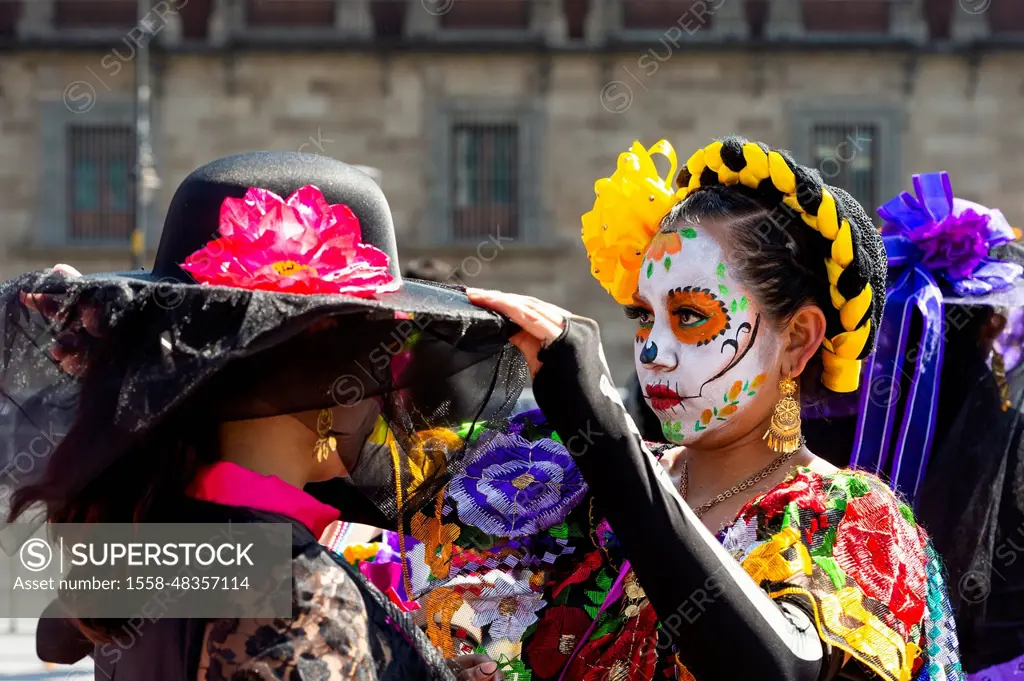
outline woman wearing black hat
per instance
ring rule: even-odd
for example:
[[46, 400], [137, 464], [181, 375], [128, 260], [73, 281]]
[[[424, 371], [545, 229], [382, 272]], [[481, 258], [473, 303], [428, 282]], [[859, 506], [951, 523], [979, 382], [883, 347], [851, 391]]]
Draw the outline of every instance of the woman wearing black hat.
[[[513, 405], [526, 373], [521, 358], [506, 342], [511, 326], [498, 315], [476, 308], [452, 288], [400, 280], [389, 206], [373, 180], [344, 163], [292, 153], [258, 152], [215, 161], [186, 177], [171, 203], [154, 270], [68, 278], [66, 270], [28, 273], [0, 287], [5, 329], [0, 385], [5, 424], [4, 463], [9, 463], [41, 426], [66, 435], [18, 479], [5, 516], [11, 522], [40, 507], [48, 521], [61, 523], [236, 522], [290, 523], [293, 531], [292, 619], [160, 619], [129, 645], [123, 644], [124, 621], [77, 616], [77, 630], [92, 642], [98, 674], [108, 678], [159, 680], [282, 679], [485, 679], [500, 676], [495, 665], [476, 655], [447, 664], [413, 624], [395, 594], [381, 595], [355, 570], [317, 543], [324, 527], [338, 518], [388, 527], [434, 496], [461, 454], [457, 437], [446, 448], [424, 443], [421, 432], [501, 416]], [[64, 662], [75, 655], [41, 639], [39, 649]], [[40, 627], [39, 637], [56, 636], [52, 627]], [[82, 637], [65, 640], [80, 652]]]

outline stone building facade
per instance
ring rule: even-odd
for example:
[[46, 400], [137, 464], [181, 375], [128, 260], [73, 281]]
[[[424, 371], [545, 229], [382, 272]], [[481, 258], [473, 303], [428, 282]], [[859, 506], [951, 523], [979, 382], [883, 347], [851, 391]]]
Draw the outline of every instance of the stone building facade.
[[[846, 18], [808, 11], [826, 0], [773, 0], [766, 18], [754, 0], [647, 0], [648, 14], [621, 6], [631, 0], [412, 0], [386, 0], [404, 21], [398, 33], [382, 34], [381, 0], [298, 0], [294, 11], [333, 10], [316, 16], [326, 25], [238, 27], [261, 16], [260, 2], [187, 2], [206, 13], [196, 18], [181, 1], [158, 32], [152, 57], [154, 153], [162, 184], [155, 194], [147, 243], [152, 256], [166, 207], [178, 183], [195, 167], [220, 156], [253, 149], [300, 150], [377, 168], [394, 213], [402, 258], [433, 256], [454, 264], [463, 283], [529, 293], [601, 321], [606, 352], [619, 378], [629, 376], [632, 359], [632, 326], [591, 277], [579, 236], [579, 216], [592, 206], [594, 180], [613, 171], [616, 157], [636, 139], [649, 144], [667, 137], [684, 157], [714, 137], [733, 131], [786, 149], [874, 205], [908, 186], [911, 172], [950, 170], [958, 195], [1000, 207], [1012, 222], [1024, 223], [1024, 166], [1015, 154], [1024, 151], [1024, 56], [1016, 47], [1024, 16], [1013, 0], [959, 0], [944, 13], [925, 0], [846, 0], [860, 10]], [[126, 9], [112, 26], [78, 25], [57, 0], [28, 0], [0, 38], [8, 48], [0, 54], [0, 276], [4, 278], [63, 260], [87, 271], [127, 268], [130, 260], [126, 229], [132, 222], [134, 55], [132, 14]], [[487, 5], [451, 24], [451, 12]], [[506, 13], [494, 27], [488, 6]], [[0, 13], [15, 7], [11, 0], [0, 0]], [[121, 0], [96, 0], [108, 10]]]

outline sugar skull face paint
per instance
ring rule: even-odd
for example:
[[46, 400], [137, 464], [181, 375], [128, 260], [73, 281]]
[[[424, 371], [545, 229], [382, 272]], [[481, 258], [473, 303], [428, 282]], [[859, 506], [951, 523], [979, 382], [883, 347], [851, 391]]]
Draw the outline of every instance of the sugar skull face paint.
[[666, 438], [674, 443], [695, 442], [710, 431], [721, 427], [752, 401], [774, 366], [779, 345], [778, 333], [762, 316], [756, 304], [731, 273], [719, 242], [700, 227], [684, 226], [674, 232], [656, 235], [645, 256], [634, 306], [627, 306], [627, 314], [637, 320], [638, 328], [635, 340], [636, 370], [648, 402], [660, 418]]

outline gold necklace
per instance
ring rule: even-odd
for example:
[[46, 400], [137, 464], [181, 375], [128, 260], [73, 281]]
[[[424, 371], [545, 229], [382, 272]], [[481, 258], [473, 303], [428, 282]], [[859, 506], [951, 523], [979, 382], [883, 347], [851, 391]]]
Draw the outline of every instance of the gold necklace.
[[[798, 452], [794, 451], [779, 456], [758, 472], [738, 485], [732, 487], [699, 507], [692, 509], [699, 520], [709, 510], [720, 503], [740, 493], [764, 479], [777, 470], [789, 459]], [[688, 461], [683, 464], [679, 490], [681, 497], [686, 500], [688, 489]]]

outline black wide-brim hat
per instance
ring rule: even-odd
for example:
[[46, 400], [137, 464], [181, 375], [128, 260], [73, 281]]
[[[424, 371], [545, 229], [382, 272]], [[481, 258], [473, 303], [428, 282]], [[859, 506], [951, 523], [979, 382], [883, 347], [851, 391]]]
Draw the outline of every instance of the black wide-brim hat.
[[[269, 151], [242, 154], [214, 161], [191, 173], [177, 189], [168, 211], [153, 269], [96, 274], [72, 279], [52, 270], [27, 273], [0, 286], [3, 309], [3, 353], [0, 362], [0, 433], [3, 449], [0, 465], [10, 468], [42, 431], [65, 435], [44, 455], [21, 461], [17, 481], [0, 490], [0, 512], [5, 512], [10, 491], [44, 478], [53, 479], [65, 457], [85, 457], [91, 464], [63, 484], [69, 497], [186, 404], [190, 412], [215, 422], [264, 417], [346, 405], [377, 396], [403, 447], [417, 430], [439, 427], [455, 428], [469, 420], [497, 418], [510, 411], [526, 380], [523, 358], [506, 340], [518, 329], [501, 315], [476, 307], [456, 287], [401, 279], [392, 214], [382, 191], [373, 179], [346, 163], [316, 155]], [[198, 284], [180, 265], [218, 236], [220, 212], [225, 199], [242, 199], [251, 188], [267, 189], [283, 199], [310, 185], [320, 189], [327, 204], [346, 204], [358, 220], [363, 242], [387, 254], [388, 270], [399, 288], [365, 297], [339, 294], [302, 294]], [[368, 467], [370, 478], [360, 488], [389, 515], [395, 515], [393, 470]], [[433, 470], [437, 479], [419, 482], [422, 496], [435, 492], [458, 466], [457, 452], [450, 452], [450, 466]]]

